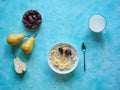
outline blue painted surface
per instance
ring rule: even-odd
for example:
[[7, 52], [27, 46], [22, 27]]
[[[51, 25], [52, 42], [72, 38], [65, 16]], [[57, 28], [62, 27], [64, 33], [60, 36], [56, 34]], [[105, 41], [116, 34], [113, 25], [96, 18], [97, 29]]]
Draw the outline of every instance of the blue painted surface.
[[[0, 90], [120, 90], [120, 39], [119, 41], [120, 35], [120, 0], [80, 0], [29, 0], [31, 1], [23, 0], [0, 0], [0, 58]], [[7, 36], [12, 33], [16, 33], [33, 34], [25, 29], [21, 21], [22, 15], [26, 11], [30, 9], [36, 9], [42, 14], [43, 20], [42, 24], [38, 32], [39, 33], [36, 39], [35, 45], [32, 54], [28, 56], [23, 53], [19, 47], [15, 47], [16, 49], [16, 53], [27, 65], [27, 72], [23, 76], [17, 75], [14, 70], [13, 63], [13, 56], [11, 47], [7, 44], [6, 39]], [[61, 42], [65, 42], [69, 43], [74, 46], [77, 50], [79, 54], [80, 61], [78, 66], [75, 71], [67, 75], [59, 75], [55, 73], [48, 67], [47, 60], [47, 56], [49, 51], [52, 46], [56, 44]], [[101, 14], [106, 18], [107, 22], [107, 26], [105, 30], [101, 33], [94, 33], [88, 29], [88, 19], [94, 14]], [[84, 74], [83, 67], [83, 55], [81, 49], [81, 43], [86, 40], [87, 45], [86, 60], [87, 70]]]

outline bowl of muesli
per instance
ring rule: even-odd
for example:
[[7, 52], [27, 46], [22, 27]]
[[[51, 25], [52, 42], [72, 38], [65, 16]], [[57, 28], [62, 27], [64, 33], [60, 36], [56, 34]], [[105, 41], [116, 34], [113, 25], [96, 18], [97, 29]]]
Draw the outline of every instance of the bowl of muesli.
[[78, 56], [76, 49], [71, 45], [67, 43], [60, 43], [58, 44], [57, 44], [50, 49], [48, 56], [48, 63], [51, 69], [55, 72], [59, 74], [67, 74], [71, 72], [76, 68], [78, 64], [78, 59], [79, 61]]

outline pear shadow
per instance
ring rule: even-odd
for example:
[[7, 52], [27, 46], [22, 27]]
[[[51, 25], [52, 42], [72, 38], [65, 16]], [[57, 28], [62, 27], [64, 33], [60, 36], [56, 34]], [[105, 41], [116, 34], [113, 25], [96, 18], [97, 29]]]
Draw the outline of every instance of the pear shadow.
[[11, 46], [12, 52], [15, 57], [16, 55], [16, 53], [21, 46], [21, 43], [19, 43], [13, 46]]
[[25, 72], [21, 74], [19, 74], [15, 72], [15, 76], [17, 80], [23, 80], [26, 72]]
[[30, 54], [26, 54], [21, 48], [20, 52], [20, 56], [21, 56], [26, 59], [26, 61], [30, 60], [30, 59], [32, 52]]

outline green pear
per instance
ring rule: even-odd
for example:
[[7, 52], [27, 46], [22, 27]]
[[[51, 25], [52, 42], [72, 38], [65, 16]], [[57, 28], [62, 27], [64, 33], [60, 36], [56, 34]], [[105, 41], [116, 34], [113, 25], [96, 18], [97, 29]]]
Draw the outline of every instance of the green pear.
[[12, 45], [16, 45], [17, 44], [22, 40], [24, 39], [25, 35], [23, 34], [12, 34], [8, 36], [7, 39], [8, 44]]
[[21, 47], [23, 51], [27, 54], [31, 53], [32, 50], [34, 45], [35, 39], [36, 38], [31, 37], [24, 43], [23, 43]]
[[21, 74], [25, 72], [27, 68], [25, 63], [21, 61], [22, 60], [18, 57], [15, 57], [14, 61], [14, 65], [15, 71], [19, 74]]

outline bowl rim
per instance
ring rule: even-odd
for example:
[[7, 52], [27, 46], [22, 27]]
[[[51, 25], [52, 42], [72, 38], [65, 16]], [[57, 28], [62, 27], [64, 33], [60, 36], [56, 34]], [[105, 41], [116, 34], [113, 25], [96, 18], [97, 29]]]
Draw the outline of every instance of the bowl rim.
[[[58, 43], [56, 44], [49, 50], [48, 57], [47, 61], [50, 68], [55, 72], [59, 74], [67, 74], [71, 72], [76, 69], [76, 68], [78, 65], [79, 59], [77, 50], [73, 47], [74, 46], [68, 43]], [[66, 71], [61, 71], [56, 69], [50, 64], [49, 55], [51, 50], [58, 45], [60, 45], [61, 44], [65, 44], [70, 46], [74, 49], [76, 53], [77, 59], [73, 67], [70, 69]]]

